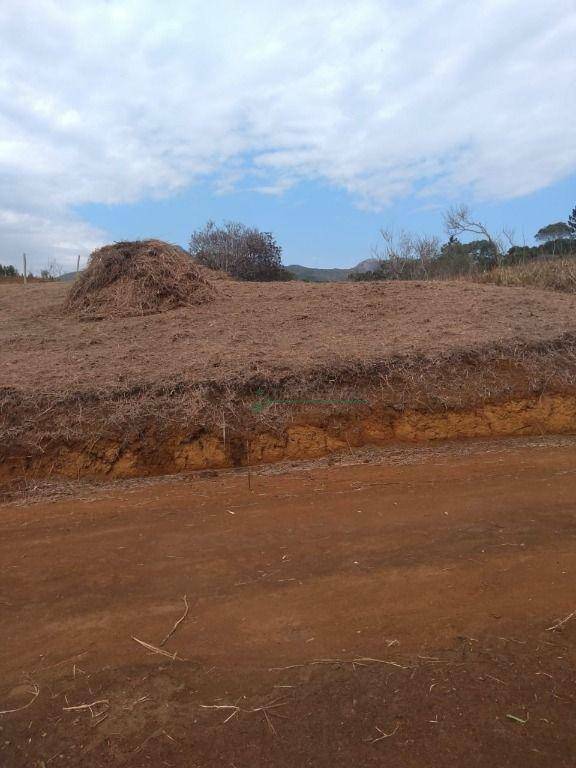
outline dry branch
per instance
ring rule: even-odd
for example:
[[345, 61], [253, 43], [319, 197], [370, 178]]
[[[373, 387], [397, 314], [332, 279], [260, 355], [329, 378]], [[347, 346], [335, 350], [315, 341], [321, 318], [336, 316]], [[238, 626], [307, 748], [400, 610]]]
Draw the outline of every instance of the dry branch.
[[189, 610], [189, 606], [187, 600], [187, 596], [184, 594], [183, 598], [185, 609], [183, 614], [175, 623], [173, 627], [160, 643], [160, 647], [163, 647], [170, 637], [174, 634], [178, 627], [186, 618], [188, 614]]
[[177, 654], [176, 652], [173, 654], [137, 638], [132, 635], [132, 639], [144, 647], [148, 650], [152, 652], [169, 658], [173, 661], [177, 659]]
[[385, 739], [392, 737], [398, 730], [401, 724], [397, 723], [394, 729], [389, 733], [384, 732], [382, 729], [377, 726], [375, 726], [376, 729], [381, 735], [372, 739], [366, 740], [373, 744]]
[[[90, 703], [86, 703], [74, 706], [68, 706], [63, 708], [63, 711], [74, 711], [89, 710], [92, 718], [98, 718], [105, 713], [105, 712], [109, 707], [109, 700], [97, 700]], [[103, 709], [95, 714], [94, 709], [100, 710]]]
[[0, 715], [3, 715], [18, 712], [26, 709], [34, 703], [40, 692], [40, 690], [37, 684], [33, 684], [29, 687], [31, 687], [32, 698], [29, 702], [22, 706], [17, 708], [5, 710], [0, 710]]
[[557, 622], [547, 629], [547, 631], [556, 631], [560, 629], [572, 619], [576, 614], [576, 610], [569, 614], [569, 615], [562, 619], [557, 621]]

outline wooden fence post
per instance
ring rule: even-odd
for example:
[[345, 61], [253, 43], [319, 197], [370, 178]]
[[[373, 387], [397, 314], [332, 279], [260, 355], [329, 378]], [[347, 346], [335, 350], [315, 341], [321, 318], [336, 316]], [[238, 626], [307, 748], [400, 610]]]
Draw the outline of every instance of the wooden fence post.
[[76, 273], [78, 274], [80, 267], [80, 258], [81, 258], [80, 254], [78, 254], [77, 259], [77, 264]]
[[27, 285], [27, 268], [26, 255], [27, 254], [23, 253], [23, 281], [24, 285]]

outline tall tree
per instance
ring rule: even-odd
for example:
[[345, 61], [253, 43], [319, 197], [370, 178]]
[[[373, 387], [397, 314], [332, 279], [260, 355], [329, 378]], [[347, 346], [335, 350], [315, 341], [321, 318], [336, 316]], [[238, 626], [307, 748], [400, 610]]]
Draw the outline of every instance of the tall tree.
[[[493, 236], [485, 225], [480, 221], [474, 218], [468, 206], [464, 205], [453, 206], [444, 213], [444, 224], [446, 232], [450, 237], [465, 234], [472, 234], [488, 242], [491, 250], [499, 257], [504, 251], [500, 238]], [[512, 238], [512, 232], [508, 237]]]
[[576, 205], [572, 211], [568, 219], [568, 226], [571, 232], [570, 236], [572, 239], [576, 239]]
[[565, 222], [556, 222], [541, 228], [534, 236], [537, 241], [542, 242], [547, 242], [553, 240], [566, 238], [571, 236], [572, 230], [570, 226]]

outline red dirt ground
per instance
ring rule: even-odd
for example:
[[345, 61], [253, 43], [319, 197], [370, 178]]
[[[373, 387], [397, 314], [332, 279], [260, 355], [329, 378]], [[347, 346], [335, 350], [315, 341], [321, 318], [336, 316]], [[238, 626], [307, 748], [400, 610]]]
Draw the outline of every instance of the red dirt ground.
[[134, 383], [158, 382], [172, 378], [188, 381], [242, 381], [257, 375], [270, 379], [345, 362], [367, 364], [397, 355], [429, 354], [463, 348], [491, 347], [496, 344], [546, 341], [576, 330], [576, 296], [529, 289], [476, 285], [467, 283], [417, 282], [365, 284], [244, 283], [218, 279], [216, 300], [200, 307], [180, 309], [142, 318], [111, 319], [100, 322], [83, 322], [61, 315], [60, 307], [67, 288], [66, 284], [0, 284], [0, 346], [3, 364], [0, 369], [0, 387], [51, 392], [62, 390], [99, 390]]
[[[0, 716], [0, 764], [6, 768], [80, 766], [280, 768], [374, 766], [437, 767], [574, 766], [576, 745], [574, 730], [576, 618], [553, 632], [548, 629], [576, 609], [575, 438], [547, 438], [364, 453], [365, 463], [292, 465], [251, 474], [233, 471], [146, 482], [133, 481], [102, 488], [76, 486], [75, 495], [57, 501], [6, 505], [1, 510], [0, 564], [3, 576], [0, 598], [2, 635], [0, 710], [27, 708]], [[176, 660], [146, 651], [133, 637], [158, 646], [182, 614], [185, 594], [191, 610], [164, 646]]]

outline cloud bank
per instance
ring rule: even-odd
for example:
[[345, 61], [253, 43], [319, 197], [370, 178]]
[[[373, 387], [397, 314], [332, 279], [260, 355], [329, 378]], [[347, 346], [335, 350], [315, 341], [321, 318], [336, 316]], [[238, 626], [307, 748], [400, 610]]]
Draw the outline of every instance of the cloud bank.
[[464, 193], [483, 199], [505, 199], [542, 189], [576, 170], [576, 53], [576, 9], [573, 0], [484, 0], [480, 3], [454, 0], [293, 0], [289, 3], [266, 0], [214, 0], [210, 3], [182, 0], [2, 0], [0, 16], [0, 261], [14, 261], [22, 250], [29, 251], [37, 267], [52, 256], [69, 265], [77, 252], [86, 253], [106, 237], [75, 215], [75, 208], [86, 203], [120, 204], [172, 194], [200, 180], [210, 179], [216, 190], [249, 189], [276, 195], [303, 180], [318, 180], [347, 190], [358, 204], [377, 208], [408, 194], [444, 200]]

